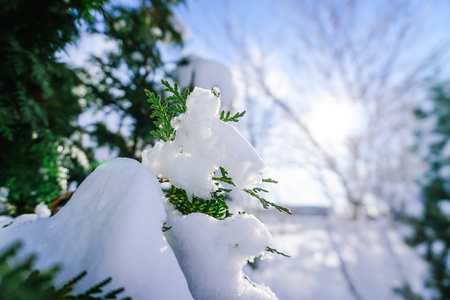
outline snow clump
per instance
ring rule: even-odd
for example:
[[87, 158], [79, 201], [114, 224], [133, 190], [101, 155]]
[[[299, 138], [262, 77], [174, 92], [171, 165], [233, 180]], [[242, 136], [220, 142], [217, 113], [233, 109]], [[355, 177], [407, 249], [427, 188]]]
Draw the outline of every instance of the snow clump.
[[196, 213], [183, 216], [173, 209], [168, 202], [166, 206], [168, 216], [167, 225], [173, 226], [170, 230], [166, 231], [165, 235], [175, 254], [188, 282], [190, 290], [194, 298], [198, 300], [205, 299], [256, 299], [260, 300], [278, 299], [268, 287], [252, 283], [242, 270], [245, 265], [259, 255], [265, 255], [265, 250], [267, 246], [272, 244], [272, 237], [263, 224], [253, 215], [245, 214], [238, 214], [224, 220], [218, 220], [204, 214]]
[[220, 167], [224, 167], [239, 189], [250, 189], [256, 187], [262, 180], [261, 173], [267, 170], [267, 166], [253, 147], [233, 126], [220, 120], [219, 116], [220, 102], [220, 95], [216, 95], [210, 90], [195, 87], [187, 99], [187, 111], [172, 120], [172, 127], [177, 131], [174, 140], [165, 142], [159, 140], [152, 149], [144, 151], [142, 156], [143, 164], [151, 169], [156, 176], [169, 179], [172, 184], [185, 190], [189, 196], [193, 195], [205, 199], [210, 199], [212, 193], [218, 189], [212, 179], [214, 172]]
[[30, 222], [40, 219], [49, 218], [51, 215], [51, 211], [43, 201], [35, 207], [35, 213], [33, 214], [23, 214], [13, 219], [12, 220], [11, 224], [16, 224]]

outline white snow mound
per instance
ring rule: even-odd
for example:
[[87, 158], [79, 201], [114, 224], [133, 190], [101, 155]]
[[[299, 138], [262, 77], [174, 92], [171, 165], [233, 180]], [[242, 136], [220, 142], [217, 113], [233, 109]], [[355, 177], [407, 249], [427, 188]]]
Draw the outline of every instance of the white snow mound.
[[221, 166], [226, 169], [238, 188], [243, 189], [256, 187], [262, 180], [261, 173], [267, 169], [267, 165], [247, 140], [231, 125], [219, 119], [220, 96], [215, 96], [212, 91], [196, 87], [187, 98], [187, 112], [173, 119], [172, 125], [176, 131], [175, 140], [166, 142], [158, 141], [152, 149], [142, 152], [143, 164], [151, 169], [155, 175], [169, 179], [172, 184], [185, 190], [189, 196], [193, 195], [205, 199], [210, 199], [213, 192], [218, 188], [212, 180], [213, 173]]
[[113, 280], [105, 289], [110, 290], [125, 286], [124, 295], [137, 299], [192, 299], [187, 283], [174, 255], [161, 230], [161, 225], [166, 217], [162, 201], [163, 195], [158, 181], [150, 171], [135, 160], [119, 158], [101, 165], [82, 183], [70, 201], [53, 217], [20, 224], [14, 224], [0, 230], [0, 251], [19, 238], [25, 244], [20, 256], [36, 253], [38, 258], [35, 267], [42, 270], [59, 263], [63, 267], [57, 278], [56, 285], [64, 284], [85, 269], [89, 274], [75, 286], [74, 294], [80, 293], [110, 276]]
[[250, 300], [279, 299], [267, 286], [251, 283], [242, 270], [247, 261], [265, 253], [266, 246], [272, 245], [272, 237], [263, 224], [252, 215], [244, 214], [238, 214], [224, 220], [217, 220], [205, 214], [195, 213], [184, 216], [172, 209], [170, 205], [167, 205], [168, 217], [167, 224], [173, 227], [164, 233], [165, 234], [188, 281], [190, 290], [194, 298], [198, 300], [206, 299], [229, 300], [235, 299], [244, 300]]

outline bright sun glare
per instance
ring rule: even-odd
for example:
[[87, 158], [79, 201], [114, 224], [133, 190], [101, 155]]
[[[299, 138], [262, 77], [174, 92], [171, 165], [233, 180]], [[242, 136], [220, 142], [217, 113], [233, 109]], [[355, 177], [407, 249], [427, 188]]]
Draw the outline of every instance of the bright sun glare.
[[305, 116], [305, 120], [313, 135], [321, 145], [330, 145], [341, 144], [346, 141], [346, 139], [357, 133], [360, 128], [362, 128], [363, 118], [363, 113], [361, 108], [356, 104], [346, 101], [338, 102], [330, 100], [320, 100], [313, 104], [309, 113]]

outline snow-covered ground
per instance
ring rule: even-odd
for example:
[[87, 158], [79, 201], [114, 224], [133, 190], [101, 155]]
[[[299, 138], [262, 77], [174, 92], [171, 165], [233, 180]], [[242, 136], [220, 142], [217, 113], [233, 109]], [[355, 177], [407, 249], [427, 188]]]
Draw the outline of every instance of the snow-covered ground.
[[[393, 293], [392, 288], [401, 286], [405, 280], [412, 286], [413, 291], [421, 291], [423, 280], [427, 273], [426, 265], [402, 240], [397, 229], [393, 229], [385, 221], [363, 221], [355, 222], [339, 219], [333, 216], [291, 216], [274, 212], [270, 213], [266, 211], [256, 215], [267, 227], [274, 237], [274, 248], [292, 256], [289, 259], [275, 254], [273, 260], [259, 260], [255, 271], [248, 265], [244, 270], [255, 283], [263, 282], [272, 289], [281, 300], [310, 300], [331, 299], [335, 300], [360, 299], [368, 300], [391, 299], [401, 299]], [[346, 271], [357, 296], [350, 291], [349, 282], [345, 278], [339, 256], [337, 250], [345, 263]]]

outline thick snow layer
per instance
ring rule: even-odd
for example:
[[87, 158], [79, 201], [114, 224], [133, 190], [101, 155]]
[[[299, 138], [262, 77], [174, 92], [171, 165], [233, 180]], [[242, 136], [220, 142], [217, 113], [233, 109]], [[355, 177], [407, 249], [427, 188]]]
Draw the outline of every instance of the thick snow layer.
[[188, 97], [187, 102], [187, 112], [173, 119], [172, 124], [176, 131], [175, 140], [166, 142], [158, 141], [153, 148], [144, 152], [142, 156], [144, 165], [148, 166], [157, 176], [168, 178], [172, 184], [185, 190], [189, 194], [205, 199], [211, 199], [211, 193], [218, 189], [212, 180], [212, 175], [220, 166], [226, 169], [238, 188], [253, 188], [262, 181], [261, 172], [266, 170], [267, 166], [256, 151], [234, 127], [220, 120], [219, 116], [220, 102], [220, 97], [214, 95], [212, 91], [196, 87]]
[[341, 300], [356, 299], [352, 294], [342, 272], [338, 251], [345, 262], [348, 273], [361, 299], [368, 300], [391, 299], [401, 300], [403, 298], [394, 295], [392, 288], [401, 286], [404, 281], [408, 282], [415, 292], [425, 292], [423, 285], [427, 272], [427, 264], [408, 246], [403, 242], [400, 233], [400, 227], [396, 228], [384, 220], [352, 222], [331, 217], [309, 216], [294, 216], [282, 219], [282, 215], [268, 212], [259, 216], [273, 234], [274, 244], [277, 249], [292, 256], [289, 259], [275, 254], [273, 260], [257, 261], [257, 270], [245, 266], [244, 271], [256, 282], [263, 282], [269, 286], [281, 300]]
[[191, 292], [195, 299], [218, 299], [240, 299], [244, 300], [251, 299], [259, 300], [268, 299], [278, 299], [268, 287], [251, 283], [241, 269], [248, 261], [265, 252], [266, 246], [272, 245], [272, 237], [263, 224], [252, 215], [244, 214], [239, 214], [227, 219], [220, 221], [203, 214], [196, 213], [184, 216], [177, 212], [172, 210], [168, 204], [168, 217], [167, 224], [173, 227], [164, 233], [176, 255], [182, 269], [188, 281]]
[[[126, 288], [125, 294], [135, 299], [192, 299], [187, 283], [174, 254], [162, 233], [161, 226], [166, 217], [162, 199], [163, 195], [158, 181], [149, 170], [136, 161], [129, 159], [115, 159], [100, 166], [82, 183], [70, 201], [53, 217], [20, 224], [14, 224], [0, 230], [0, 251], [19, 238], [24, 244], [23, 256], [34, 252], [39, 256], [35, 266], [42, 270], [58, 263], [63, 268], [55, 283], [59, 286], [85, 270], [89, 273], [75, 287], [75, 293], [81, 292], [108, 277], [114, 278], [106, 289]], [[41, 208], [36, 213], [43, 213]]]

